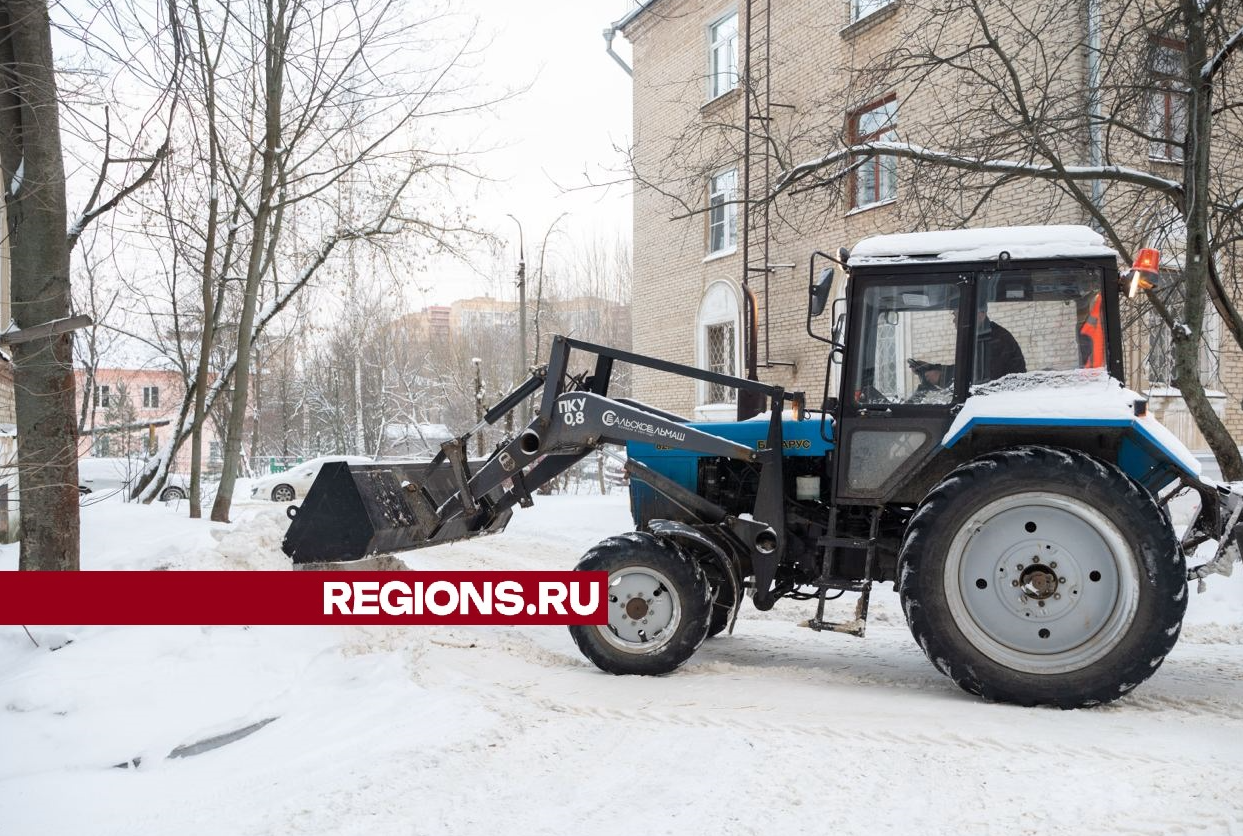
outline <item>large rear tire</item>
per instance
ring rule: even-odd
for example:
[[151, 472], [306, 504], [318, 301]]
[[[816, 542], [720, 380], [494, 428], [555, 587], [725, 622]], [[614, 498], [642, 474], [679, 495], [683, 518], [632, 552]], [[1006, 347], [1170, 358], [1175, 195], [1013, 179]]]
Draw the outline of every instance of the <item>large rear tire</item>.
[[605, 539], [586, 553], [576, 568], [585, 571], [608, 571], [608, 625], [571, 625], [570, 633], [582, 653], [600, 669], [613, 674], [661, 675], [672, 671], [689, 659], [707, 637], [712, 606], [710, 586], [702, 567], [674, 543], [638, 531]]
[[726, 594], [725, 590], [718, 590], [715, 595], [711, 610], [709, 628], [707, 638], [713, 638], [724, 632], [728, 628], [733, 612], [733, 607], [725, 601], [719, 599]]
[[898, 589], [912, 634], [933, 664], [966, 691], [994, 701], [1072, 708], [1106, 703], [1123, 695], [1151, 676], [1176, 642], [1187, 603], [1184, 559], [1169, 521], [1146, 491], [1115, 467], [1079, 452], [1040, 447], [1025, 447], [988, 454], [953, 471], [925, 498], [909, 525], [900, 554]]

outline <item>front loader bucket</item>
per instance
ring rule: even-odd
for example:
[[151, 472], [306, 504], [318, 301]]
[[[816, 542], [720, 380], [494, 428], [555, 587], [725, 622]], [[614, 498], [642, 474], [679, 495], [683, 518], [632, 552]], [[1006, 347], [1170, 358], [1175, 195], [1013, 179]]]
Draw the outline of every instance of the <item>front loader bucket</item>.
[[512, 513], [508, 508], [493, 516], [483, 511], [470, 520], [455, 517], [446, 523], [436, 514], [436, 508], [457, 489], [449, 463], [403, 462], [350, 465], [341, 461], [324, 464], [300, 507], [289, 507], [290, 524], [281, 549], [297, 563], [356, 561], [372, 555], [405, 551], [503, 530]]

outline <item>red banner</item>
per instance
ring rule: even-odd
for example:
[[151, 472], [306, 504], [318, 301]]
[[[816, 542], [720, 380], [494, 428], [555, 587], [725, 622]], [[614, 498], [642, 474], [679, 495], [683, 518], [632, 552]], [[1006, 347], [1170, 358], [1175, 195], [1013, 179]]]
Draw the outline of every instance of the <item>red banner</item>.
[[468, 625], [507, 624], [602, 624], [607, 622], [607, 573], [570, 571], [516, 572], [330, 572], [87, 571], [81, 572], [0, 572], [0, 623], [35, 625], [182, 625], [445, 624]]

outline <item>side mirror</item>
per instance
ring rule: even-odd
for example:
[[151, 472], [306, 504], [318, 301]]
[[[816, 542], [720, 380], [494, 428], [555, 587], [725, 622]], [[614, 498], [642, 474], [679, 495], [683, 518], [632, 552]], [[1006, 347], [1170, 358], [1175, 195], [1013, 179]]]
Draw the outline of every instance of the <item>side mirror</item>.
[[810, 317], [818, 317], [823, 313], [827, 304], [832, 285], [834, 274], [833, 268], [827, 266], [819, 275], [816, 281], [810, 288]]

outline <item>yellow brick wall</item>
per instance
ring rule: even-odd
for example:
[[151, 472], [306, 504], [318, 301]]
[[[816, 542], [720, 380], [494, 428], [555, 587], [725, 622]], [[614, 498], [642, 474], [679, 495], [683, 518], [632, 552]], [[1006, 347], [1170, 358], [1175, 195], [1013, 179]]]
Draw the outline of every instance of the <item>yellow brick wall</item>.
[[[696, 313], [705, 288], [719, 278], [741, 285], [744, 269], [740, 253], [705, 260], [707, 217], [687, 211], [705, 207], [707, 177], [724, 161], [736, 160], [741, 178], [742, 90], [707, 104], [708, 25], [732, 9], [742, 14], [744, 3], [661, 0], [640, 16], [624, 31], [634, 48], [634, 166], [639, 175], [634, 200], [634, 349], [683, 363], [696, 363]], [[870, 102], [852, 98], [853, 69], [910, 38], [915, 12], [899, 2], [864, 25], [849, 25], [849, 0], [793, 0], [774, 5], [770, 40], [772, 101], [794, 106], [773, 108], [773, 133], [782, 138], [781, 163], [798, 162], [840, 147], [849, 109]], [[926, 201], [911, 185], [912, 162], [899, 160], [898, 199], [890, 204], [852, 212], [846, 200], [832, 205], [817, 191], [778, 199], [770, 234], [770, 264], [782, 265], [769, 274], [766, 294], [763, 275], [750, 277], [759, 302], [759, 378], [808, 393], [809, 402], [818, 402], [823, 390], [827, 349], [804, 333], [809, 253], [851, 246], [868, 235], [948, 226], [925, 221]], [[970, 226], [1088, 222], [1084, 210], [1053, 187], [1029, 181], [999, 188]], [[897, 89], [899, 138], [934, 145], [937, 125], [956, 126], [952, 115], [966, 106], [952, 84], [912, 90]], [[636, 398], [688, 415], [697, 403], [694, 383], [636, 369]], [[1227, 394], [1226, 419], [1232, 430], [1243, 435], [1243, 354], [1225, 349], [1220, 383]], [[1061, 66], [1048, 84], [1071, 103], [1084, 100], [1087, 58]], [[1144, 335], [1138, 325], [1128, 334], [1127, 369], [1130, 384], [1143, 386]], [[1068, 4], [1054, 22], [1072, 38], [1080, 38], [1086, 20], [1079, 4]], [[1135, 166], [1149, 166], [1144, 143], [1126, 152], [1111, 147], [1113, 159], [1133, 153]], [[1136, 208], [1106, 204], [1113, 217], [1128, 217]], [[1050, 14], [1049, 4], [1030, 0], [1031, 14]], [[831, 327], [827, 316], [816, 324], [825, 332]], [[760, 188], [763, 174], [756, 172], [751, 181]], [[739, 65], [746, 51], [740, 34]]]

